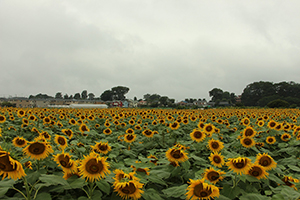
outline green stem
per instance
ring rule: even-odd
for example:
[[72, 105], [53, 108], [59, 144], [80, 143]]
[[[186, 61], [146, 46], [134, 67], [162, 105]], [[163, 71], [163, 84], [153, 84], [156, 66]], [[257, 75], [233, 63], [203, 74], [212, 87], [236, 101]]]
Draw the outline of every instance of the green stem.
[[235, 174], [233, 181], [233, 187], [231, 188], [235, 188], [237, 184], [236, 181], [237, 175]]
[[13, 186], [12, 187], [13, 189], [17, 191], [27, 200], [27, 198], [24, 193], [19, 190]]
[[26, 177], [23, 177], [23, 179], [26, 191], [27, 196], [26, 200], [30, 200], [31, 198], [31, 191], [29, 185], [28, 185]]

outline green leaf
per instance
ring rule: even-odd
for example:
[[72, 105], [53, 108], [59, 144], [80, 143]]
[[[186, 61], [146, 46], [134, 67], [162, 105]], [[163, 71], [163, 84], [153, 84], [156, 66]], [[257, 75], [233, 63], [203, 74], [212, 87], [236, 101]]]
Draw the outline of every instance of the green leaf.
[[267, 197], [259, 194], [253, 193], [249, 193], [245, 195], [242, 195], [240, 198], [240, 200], [269, 200], [270, 198], [271, 197]]
[[264, 191], [266, 195], [272, 195], [273, 192], [270, 190], [266, 190]]
[[71, 177], [67, 180], [69, 182], [69, 186], [71, 189], [84, 188], [82, 187], [88, 184], [84, 179], [80, 178], [79, 178], [75, 175]]
[[43, 193], [38, 193], [38, 195], [36, 197], [37, 200], [39, 199], [48, 200], [52, 200], [50, 193], [49, 193], [41, 192]]
[[154, 174], [159, 177], [163, 179], [166, 178], [168, 178], [169, 177], [171, 173], [163, 170], [151, 170], [151, 174]]
[[186, 190], [188, 186], [189, 185], [185, 184], [184, 185], [172, 187], [167, 189], [162, 190], [163, 193], [169, 197], [173, 197], [178, 198], [184, 195], [185, 195], [186, 191]]
[[221, 191], [222, 195], [223, 195], [231, 199], [233, 199], [239, 196], [243, 191], [241, 188], [237, 187], [232, 188], [230, 185], [225, 185]]
[[288, 165], [288, 167], [294, 171], [300, 172], [300, 168], [296, 166], [292, 165]]
[[285, 184], [282, 180], [273, 174], [269, 174], [268, 178], [270, 179], [268, 180], [271, 180], [277, 183], [278, 184]]
[[99, 189], [107, 194], [111, 193], [110, 192], [111, 185], [110, 187], [110, 185], [106, 180], [102, 179], [98, 181], [96, 181], [96, 185], [97, 185]]
[[102, 192], [98, 190], [94, 190], [93, 194], [91, 199], [93, 200], [97, 200], [101, 199], [102, 195], [103, 196]]
[[274, 195], [273, 195], [271, 200], [281, 200], [285, 199], [283, 195], [281, 194], [276, 194]]
[[145, 190], [143, 194], [142, 193], [142, 197], [146, 200], [164, 200], [157, 191], [152, 188]]
[[40, 178], [39, 179], [46, 184], [42, 184], [45, 186], [56, 185], [69, 185], [69, 183], [64, 179], [60, 176], [54, 175], [52, 175], [42, 174]]
[[0, 187], [0, 197], [3, 197], [10, 188], [11, 187]]
[[279, 149], [280, 148], [284, 148], [288, 146], [288, 144], [286, 143], [282, 143], [278, 144]]
[[150, 182], [157, 183], [162, 185], [166, 185], [167, 187], [167, 184], [159, 177], [155, 175], [149, 175], [148, 179]]
[[252, 182], [260, 182], [260, 180], [252, 176], [248, 175], [245, 176], [247, 181]]
[[287, 186], [283, 188], [280, 193], [283, 195], [285, 195], [291, 199], [298, 199], [300, 197], [300, 193], [292, 188]]
[[189, 170], [189, 169], [191, 165], [189, 161], [188, 160], [186, 161], [181, 163], [182, 168], [185, 170]]
[[0, 183], [0, 187], [12, 187], [15, 183], [16, 181], [12, 179], [3, 179], [5, 180], [1, 180]]

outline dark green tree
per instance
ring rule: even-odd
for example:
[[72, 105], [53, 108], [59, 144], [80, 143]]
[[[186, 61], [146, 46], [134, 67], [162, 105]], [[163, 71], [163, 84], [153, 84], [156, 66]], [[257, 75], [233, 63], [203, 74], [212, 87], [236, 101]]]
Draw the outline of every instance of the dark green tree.
[[88, 95], [88, 99], [91, 100], [93, 100], [95, 96], [93, 93], [89, 93]]
[[57, 92], [55, 96], [55, 99], [63, 99], [62, 93], [61, 92]]
[[87, 99], [88, 95], [87, 90], [83, 90], [81, 94], [81, 98], [83, 99]]
[[215, 88], [210, 91], [209, 92], [209, 96], [213, 98], [210, 100], [214, 101], [218, 100], [222, 100], [223, 94], [223, 90], [222, 90], [218, 88]]
[[127, 94], [128, 93], [130, 89], [128, 87], [122, 86], [116, 86], [118, 87], [114, 87], [110, 90], [113, 92], [113, 99], [116, 100], [124, 100], [126, 99], [125, 94]]
[[80, 93], [75, 93], [74, 98], [75, 99], [80, 99]]
[[114, 92], [110, 90], [108, 90], [104, 91], [100, 96], [100, 99], [104, 101], [112, 101], [113, 99]]
[[66, 94], [62, 97], [65, 99], [69, 99], [69, 98], [68, 94]]
[[272, 101], [267, 104], [268, 107], [271, 108], [285, 108], [289, 107], [289, 103], [286, 101], [279, 99]]

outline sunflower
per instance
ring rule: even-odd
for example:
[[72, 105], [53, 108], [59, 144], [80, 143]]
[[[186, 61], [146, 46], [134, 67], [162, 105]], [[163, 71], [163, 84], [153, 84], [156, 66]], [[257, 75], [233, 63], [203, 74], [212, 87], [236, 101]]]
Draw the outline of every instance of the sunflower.
[[22, 137], [15, 137], [12, 141], [14, 145], [14, 146], [18, 147], [22, 147], [21, 148], [27, 145], [28, 141]]
[[24, 164], [25, 167], [29, 169], [33, 170], [32, 166], [32, 162], [30, 161], [26, 161]]
[[50, 140], [51, 138], [51, 136], [48, 132], [44, 131], [40, 133], [40, 136], [44, 137], [46, 140]]
[[239, 157], [237, 158], [229, 158], [226, 164], [229, 168], [229, 169], [234, 171], [236, 173], [241, 175], [242, 174], [246, 174], [250, 168], [251, 168], [252, 164], [250, 159], [245, 157]]
[[117, 183], [122, 182], [126, 180], [134, 180], [139, 181], [139, 179], [134, 176], [135, 174], [135, 172], [125, 173], [123, 170], [117, 169], [112, 172], [116, 175], [115, 176], [113, 179], [115, 180], [113, 184], [113, 186], [116, 186]]
[[247, 126], [251, 125], [250, 124], [250, 119], [246, 117], [247, 118], [243, 118], [241, 121], [242, 125]]
[[155, 156], [151, 154], [151, 155], [146, 158], [150, 158], [151, 159], [150, 162], [155, 164], [156, 166], [157, 164], [158, 158]]
[[190, 184], [187, 189], [189, 191], [186, 193], [187, 197], [186, 199], [193, 200], [203, 200], [208, 199], [206, 200], [212, 199], [216, 197], [219, 197], [220, 191], [219, 193], [219, 188], [213, 185], [208, 184], [204, 182], [204, 179], [200, 180], [194, 180], [190, 179], [190, 182], [187, 182]]
[[264, 143], [262, 142], [258, 142], [255, 144], [256, 148], [259, 148], [264, 147]]
[[33, 159], [40, 160], [46, 158], [51, 153], [53, 153], [53, 149], [52, 149], [51, 145], [50, 145], [46, 142], [35, 141], [33, 142], [29, 142], [29, 145], [23, 149], [23, 151], [27, 156], [32, 158]]
[[26, 112], [25, 111], [20, 109], [20, 110], [17, 111], [17, 114], [19, 118], [21, 118], [25, 116]]
[[52, 160], [56, 161], [57, 164], [62, 168], [65, 173], [72, 173], [76, 171], [77, 169], [77, 165], [75, 161], [71, 159], [71, 155], [70, 157], [69, 153], [60, 153], [62, 154], [58, 154], [53, 156], [55, 158]]
[[224, 148], [223, 144], [224, 143], [218, 140], [211, 139], [208, 141], [208, 145], [207, 145], [210, 150], [214, 152], [218, 152]]
[[294, 177], [288, 176], [284, 176], [284, 178], [282, 180], [285, 184], [286, 185], [290, 187], [295, 189], [296, 191], [297, 189], [296, 187], [295, 184], [292, 183], [299, 183], [299, 180], [297, 179], [292, 178]]
[[225, 164], [224, 157], [225, 156], [223, 156], [219, 153], [218, 152], [214, 152], [210, 154], [209, 159], [211, 162], [211, 164], [217, 167], [221, 168], [223, 164], [224, 165]]
[[106, 135], [110, 135], [112, 132], [113, 131], [109, 128], [107, 128], [103, 130], [103, 133]]
[[150, 138], [152, 138], [154, 134], [150, 129], [146, 129], [142, 131], [142, 134], [147, 137]]
[[138, 181], [134, 180], [130, 180], [125, 182], [120, 182], [116, 183], [115, 188], [114, 186], [114, 191], [118, 193], [119, 196], [123, 199], [127, 199], [132, 198], [130, 199], [136, 200], [140, 198], [141, 198], [143, 192], [145, 191], [141, 190], [142, 189], [144, 184], [143, 184]]
[[90, 130], [86, 124], [81, 124], [79, 128], [79, 131], [83, 133], [85, 132], [89, 132]]
[[256, 134], [257, 132], [251, 127], [250, 126], [246, 127], [243, 131], [243, 137], [254, 137]]
[[58, 135], [56, 135], [54, 140], [57, 145], [59, 145], [59, 146], [63, 151], [68, 145], [67, 140], [64, 136]]
[[97, 154], [93, 152], [92, 151], [89, 155], [85, 156], [84, 157], [83, 161], [82, 159], [79, 168], [79, 172], [80, 176], [83, 176], [83, 178], [87, 178], [87, 182], [88, 181], [94, 182], [96, 180], [98, 180], [103, 178], [107, 175], [105, 174], [109, 174], [110, 172], [108, 169], [109, 165], [106, 161], [106, 158], [102, 157], [101, 157]]
[[289, 141], [291, 137], [291, 135], [287, 133], [285, 133], [281, 135], [281, 140], [285, 142]]
[[48, 117], [44, 117], [43, 120], [44, 124], [50, 124], [51, 123], [51, 119]]
[[254, 177], [258, 179], [264, 178], [268, 178], [266, 176], [270, 175], [266, 172], [265, 168], [260, 165], [258, 165], [254, 164], [247, 172], [246, 174], [247, 174]]
[[189, 159], [188, 158], [186, 151], [185, 153], [184, 150], [175, 148], [169, 148], [169, 149], [166, 153], [166, 155], [167, 159], [171, 162], [184, 162]]
[[255, 144], [255, 140], [254, 142], [253, 138], [249, 137], [245, 137], [243, 138], [242, 139], [241, 137], [240, 142], [244, 147], [249, 148], [253, 147]]
[[277, 122], [273, 120], [270, 120], [268, 123], [267, 127], [271, 129], [273, 129], [277, 126]]
[[174, 121], [174, 122], [169, 124], [169, 126], [172, 130], [176, 130], [180, 127], [180, 123], [176, 121]]
[[137, 136], [134, 134], [125, 134], [124, 137], [125, 142], [130, 143], [134, 142]]
[[213, 132], [214, 134], [215, 128], [212, 124], [208, 123], [209, 124], [205, 124], [203, 128], [203, 131], [208, 135], [212, 135]]
[[215, 170], [211, 167], [210, 168], [205, 170], [204, 175], [204, 179], [209, 181], [214, 184], [218, 182], [219, 181], [223, 180], [225, 178], [221, 175], [227, 174], [225, 172], [218, 170], [217, 171]]
[[2, 180], [6, 177], [16, 180], [21, 178], [26, 175], [23, 168], [21, 163], [16, 160], [12, 159], [9, 152], [4, 151], [0, 151], [0, 176], [4, 176], [2, 178]]
[[109, 143], [107, 141], [106, 143], [99, 141], [101, 142], [96, 142], [95, 146], [91, 146], [95, 152], [106, 154], [110, 151], [111, 151], [111, 146], [107, 144]]
[[266, 142], [269, 144], [273, 144], [277, 141], [276, 140], [274, 136], [269, 136], [266, 138]]
[[4, 115], [0, 115], [0, 123], [4, 123], [6, 121], [6, 117]]
[[69, 137], [70, 140], [73, 136], [73, 131], [70, 129], [63, 129], [61, 130], [62, 132], [63, 133]]
[[276, 168], [277, 164], [271, 156], [266, 153], [260, 154], [259, 152], [256, 157], [255, 165], [256, 164], [262, 166], [266, 171], [270, 170], [274, 168]]
[[194, 141], [198, 142], [202, 142], [206, 137], [206, 136], [203, 132], [202, 133], [200, 129], [194, 129], [190, 134], [191, 139]]
[[257, 124], [259, 127], [263, 127], [265, 123], [264, 122], [263, 120], [259, 120], [258, 122], [257, 120]]
[[77, 122], [74, 118], [70, 118], [72, 119], [69, 119], [69, 124], [72, 125], [76, 125], [77, 123]]

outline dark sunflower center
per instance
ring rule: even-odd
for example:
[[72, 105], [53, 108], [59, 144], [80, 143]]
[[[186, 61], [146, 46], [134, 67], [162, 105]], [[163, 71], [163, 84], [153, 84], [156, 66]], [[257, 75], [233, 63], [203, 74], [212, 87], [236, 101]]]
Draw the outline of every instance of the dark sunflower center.
[[247, 129], [245, 132], [245, 136], [252, 136], [254, 132], [253, 131], [252, 129]]
[[209, 191], [208, 188], [204, 189], [202, 183], [199, 184], [194, 187], [194, 195], [201, 198], [202, 197], [207, 197], [212, 193], [210, 189]]
[[177, 123], [173, 123], [171, 126], [174, 128], [178, 127], [177, 126]]
[[249, 122], [249, 120], [247, 118], [245, 121], [244, 119], [244, 124], [248, 124]]
[[256, 177], [262, 174], [262, 170], [258, 167], [254, 167], [250, 170], [250, 174], [255, 177]]
[[183, 157], [183, 153], [179, 150], [175, 150], [175, 149], [171, 151], [171, 156], [176, 159], [178, 159], [182, 157]]
[[208, 175], [207, 175], [209, 180], [212, 181], [214, 181], [218, 179], [219, 177], [219, 173], [217, 172], [213, 172], [215, 171], [208, 173]]
[[106, 151], [108, 149], [107, 145], [100, 145], [99, 148], [101, 151]]
[[247, 137], [244, 141], [244, 144], [249, 145], [253, 144], [252, 143], [252, 140], [248, 138]]
[[16, 143], [19, 145], [24, 145], [25, 143], [25, 141], [21, 139], [17, 139]]
[[211, 126], [207, 126], [209, 127], [206, 127], [206, 131], [208, 132], [212, 131], [212, 127]]
[[6, 166], [4, 164], [0, 163], [0, 169], [3, 170], [4, 170]]
[[63, 139], [65, 138], [59, 137], [58, 139], [58, 143], [61, 145], [65, 145], [66, 143], [67, 142]]
[[66, 131], [65, 132], [67, 136], [71, 136], [72, 132], [71, 134], [71, 131], [68, 130]]
[[239, 169], [244, 168], [245, 167], [245, 163], [243, 162], [237, 162], [239, 163], [234, 163], [234, 166]]
[[103, 170], [103, 166], [102, 162], [99, 162], [94, 158], [90, 160], [86, 163], [86, 171], [91, 174], [94, 174], [99, 173]]
[[0, 116], [0, 121], [4, 121], [5, 120], [4, 116]]
[[148, 130], [147, 131], [146, 129], [145, 134], [149, 136], [150, 134], [151, 136], [152, 132]]
[[10, 159], [10, 156], [6, 154], [5, 156], [0, 157], [0, 170], [4, 171], [5, 172], [10, 172], [15, 171], [17, 167], [16, 168], [16, 164], [12, 165], [9, 159]]
[[126, 137], [128, 141], [129, 139], [129, 141], [134, 139], [134, 136], [132, 135], [127, 135]]
[[134, 184], [132, 183], [130, 183], [123, 188], [120, 190], [125, 194], [134, 194], [136, 190], [136, 188]]
[[270, 158], [265, 156], [266, 157], [262, 157], [259, 161], [259, 164], [265, 167], [270, 165], [272, 161]]
[[217, 163], [221, 163], [221, 158], [217, 156], [216, 155], [213, 159], [214, 162]]
[[194, 134], [194, 137], [198, 139], [202, 138], [202, 133], [200, 131], [196, 131]]
[[43, 154], [45, 151], [46, 147], [43, 143], [35, 142], [36, 143], [32, 143], [29, 147], [29, 149], [28, 149], [31, 154], [38, 155]]
[[86, 126], [82, 126], [81, 130], [83, 131], [87, 131], [87, 127]]
[[276, 123], [275, 122], [271, 122], [270, 125], [270, 127], [275, 127]]
[[219, 143], [217, 142], [213, 142], [211, 145], [212, 148], [214, 149], [218, 149], [219, 147]]

